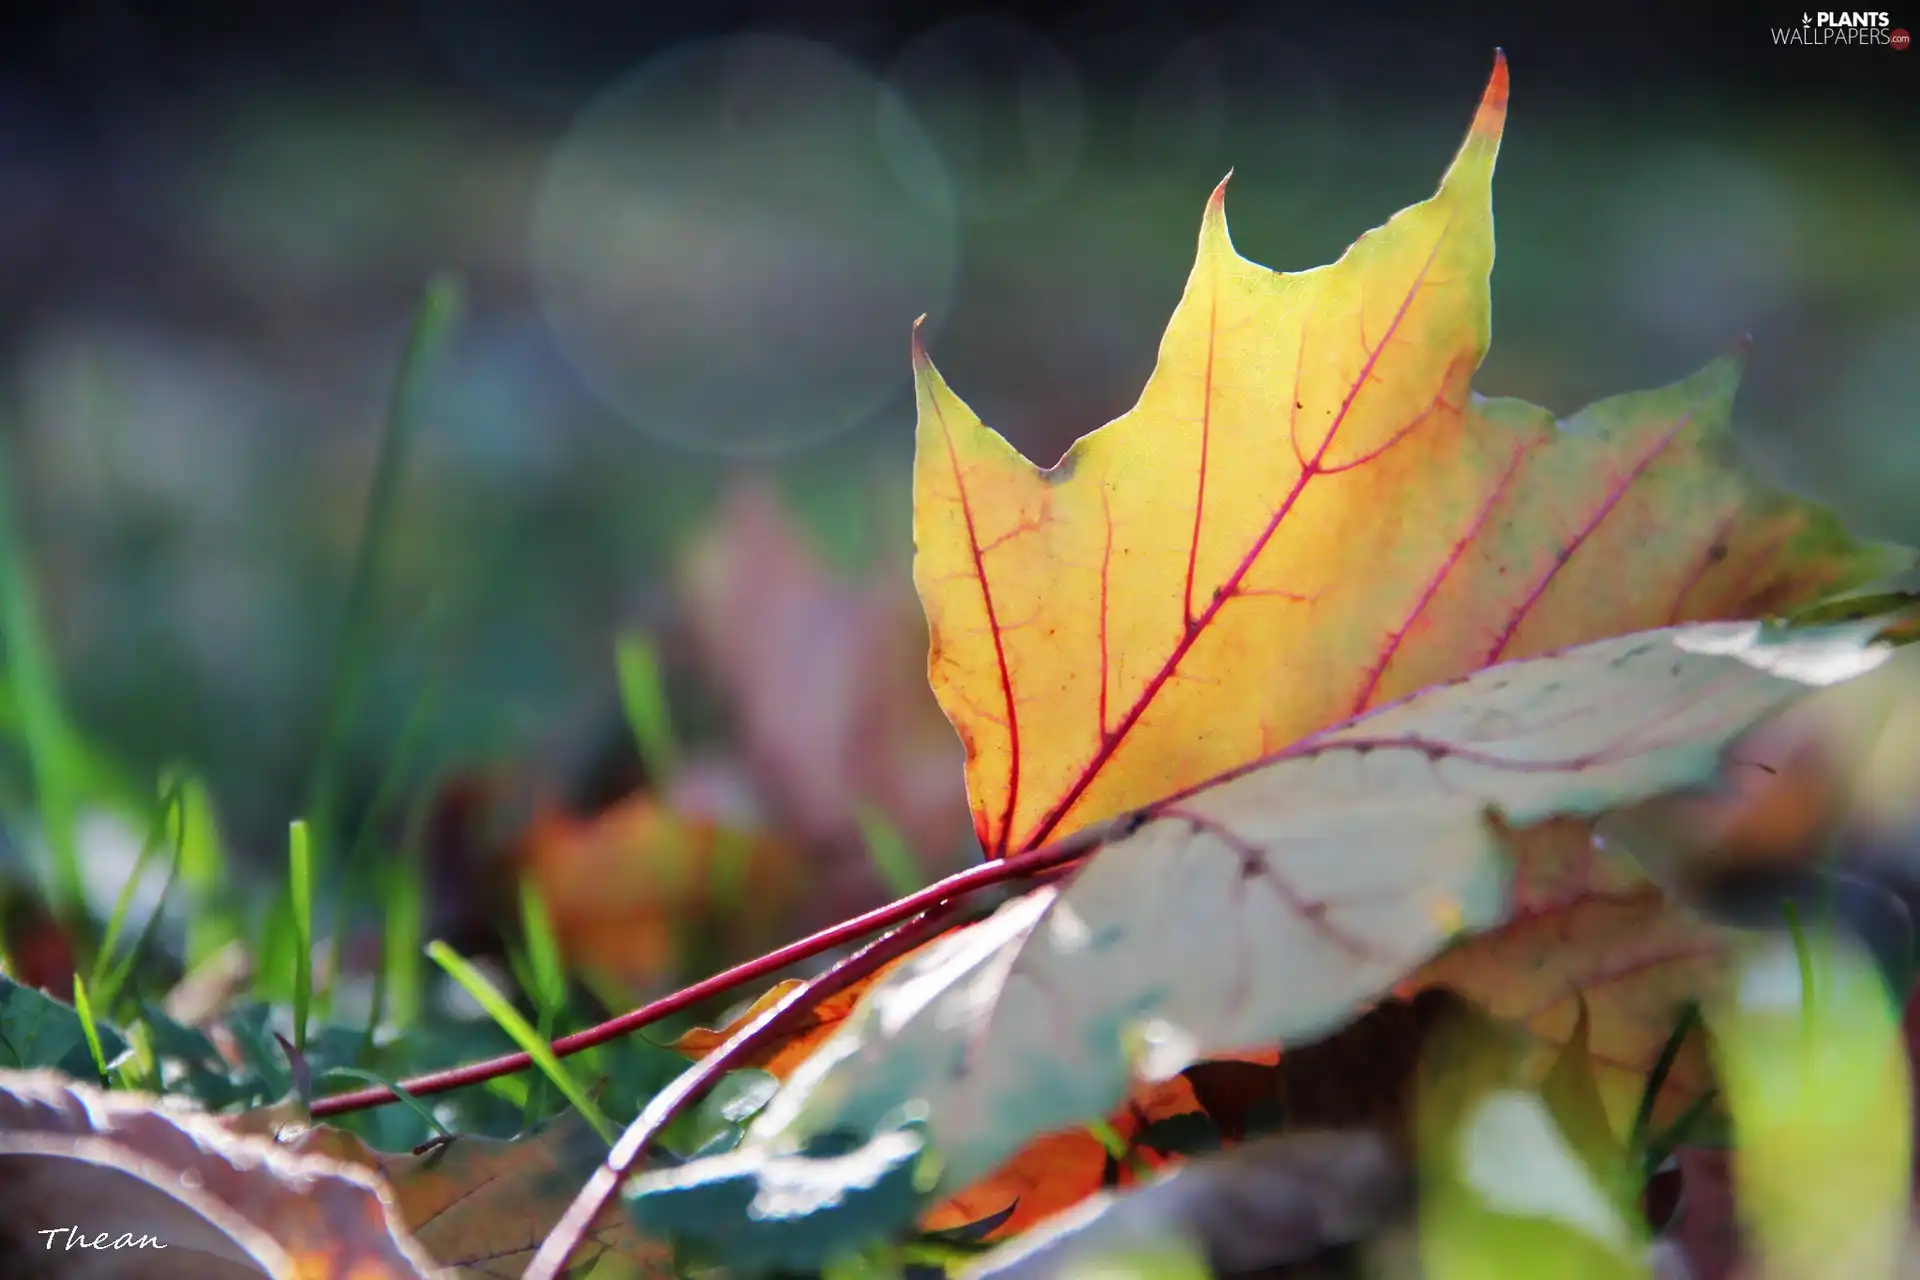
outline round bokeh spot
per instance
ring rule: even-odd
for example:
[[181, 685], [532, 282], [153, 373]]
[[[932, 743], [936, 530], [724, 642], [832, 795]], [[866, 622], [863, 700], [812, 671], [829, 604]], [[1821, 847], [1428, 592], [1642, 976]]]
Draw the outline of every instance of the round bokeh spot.
[[[996, 219], [1030, 210], [1057, 194], [1079, 167], [1085, 128], [1085, 102], [1080, 77], [1072, 62], [1051, 42], [1010, 17], [981, 13], [949, 21], [918, 36], [901, 51], [886, 77], [904, 114], [889, 106], [881, 120], [889, 155], [903, 186], [938, 205], [951, 188], [965, 217]], [[929, 135], [952, 180], [923, 171], [919, 138]]]
[[[956, 222], [940, 159], [911, 114], [878, 80], [825, 46], [792, 38], [750, 34], [678, 47], [653, 59], [590, 103], [551, 158], [533, 212], [532, 257], [541, 304], [563, 350], [602, 401], [648, 436], [692, 449], [738, 457], [765, 457], [816, 444], [861, 424], [901, 391], [909, 378], [908, 328], [924, 312], [934, 326], [952, 296], [958, 252]], [[920, 181], [911, 196], [898, 181], [895, 166], [904, 154]]]

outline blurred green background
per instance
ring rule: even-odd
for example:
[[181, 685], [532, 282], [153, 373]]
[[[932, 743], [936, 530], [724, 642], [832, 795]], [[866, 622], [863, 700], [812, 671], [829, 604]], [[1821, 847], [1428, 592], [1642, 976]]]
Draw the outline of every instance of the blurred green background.
[[1240, 250], [1279, 269], [1315, 266], [1434, 186], [1468, 120], [1498, 42], [1512, 58], [1513, 110], [1497, 178], [1493, 348], [1476, 386], [1570, 412], [1594, 397], [1679, 379], [1750, 332], [1757, 344], [1738, 412], [1754, 464], [1880, 536], [1920, 542], [1920, 442], [1911, 378], [1920, 353], [1920, 172], [1906, 138], [1920, 56], [1881, 49], [1769, 51], [1765, 14], [1734, 24], [1614, 13], [1553, 19], [1452, 8], [1345, 15], [1285, 6], [1091, 6], [1075, 13], [721, 5], [679, 15], [547, 12], [510, 0], [423, 2], [243, 17], [128, 5], [51, 6], [9, 31], [0, 112], [0, 407], [14, 515], [76, 720], [135, 777], [181, 761], [210, 779], [236, 850], [277, 862], [319, 738], [333, 645], [408, 319], [429, 276], [448, 268], [465, 281], [468, 320], [431, 395], [403, 482], [387, 574], [373, 600], [370, 696], [347, 732], [342, 788], [364, 801], [425, 686], [443, 680], [422, 756], [448, 766], [503, 762], [565, 787], [614, 709], [613, 637], [631, 626], [665, 635], [673, 695], [698, 734], [715, 730], [710, 697], [678, 665], [672, 567], [734, 473], [776, 476], [833, 561], [850, 569], [904, 558], [911, 438], [907, 329], [921, 312], [941, 370], [987, 420], [1042, 462], [1133, 402], [1187, 269], [1203, 200], [1231, 166], [1229, 213]]

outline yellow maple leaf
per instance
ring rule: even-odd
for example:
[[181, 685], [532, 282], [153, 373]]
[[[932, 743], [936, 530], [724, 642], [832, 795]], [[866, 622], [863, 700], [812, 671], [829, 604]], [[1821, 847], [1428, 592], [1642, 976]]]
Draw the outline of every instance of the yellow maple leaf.
[[[1169, 796], [1194, 793], [1267, 757], [1283, 777], [1289, 745], [1405, 696], [1505, 661], [1661, 626], [1783, 611], [1910, 564], [1909, 552], [1855, 543], [1825, 511], [1754, 484], [1731, 461], [1730, 407], [1739, 361], [1725, 358], [1678, 385], [1602, 402], [1565, 421], [1520, 401], [1476, 399], [1468, 384], [1488, 345], [1492, 173], [1508, 100], [1503, 61], [1437, 194], [1364, 236], [1333, 266], [1284, 275], [1247, 261], [1231, 245], [1220, 188], [1205, 207], [1195, 266], [1137, 407], [1081, 440], [1051, 469], [1033, 465], [952, 394], [916, 338], [915, 582], [930, 623], [929, 681], [962, 742], [975, 830], [988, 857], [1016, 855]], [[1451, 985], [1550, 1044], [1570, 1037], [1584, 991], [1604, 1097], [1617, 1119], [1672, 1025], [1672, 1008], [1717, 973], [1716, 935], [1630, 871], [1594, 861], [1584, 822], [1521, 833], [1512, 920], [1414, 973], [1405, 986]], [[894, 1087], [877, 1040], [796, 1125], [839, 1123], [839, 1102]], [[1193, 815], [1161, 805], [1142, 814], [1173, 850], [1193, 843]], [[1669, 1076], [1674, 1090], [1698, 1091], [1705, 1063], [1689, 1050]], [[1441, 926], [1466, 922], [1465, 905], [1443, 894], [1429, 904]], [[1216, 852], [1233, 853], [1238, 832], [1217, 821], [1207, 828]], [[1301, 894], [1291, 907], [1319, 925], [1327, 903]], [[1016, 1171], [1049, 1137], [999, 1165]], [[1528, 674], [1550, 696], [1559, 675]]]
[[[989, 857], [1010, 856], [1219, 776], [1386, 702], [1504, 661], [1673, 623], [1766, 616], [1911, 565], [1911, 552], [1854, 542], [1827, 512], [1756, 484], [1732, 462], [1730, 414], [1740, 360], [1726, 357], [1673, 387], [1606, 400], [1565, 421], [1520, 401], [1477, 399], [1468, 384], [1488, 345], [1492, 175], [1509, 95], [1505, 61], [1498, 61], [1465, 141], [1435, 195], [1360, 238], [1336, 264], [1300, 273], [1277, 273], [1241, 257], [1228, 237], [1223, 183], [1205, 207], [1195, 265], [1137, 406], [1079, 441], [1050, 469], [1033, 465], [953, 394], [916, 340], [915, 578], [930, 623], [930, 683], [964, 744], [975, 829]], [[1571, 1028], [1574, 990], [1592, 984], [1596, 1054], [1626, 1071], [1642, 1068], [1671, 1025], [1671, 1010], [1710, 965], [1711, 930], [1671, 914], [1656, 890], [1583, 896], [1577, 883], [1569, 899], [1470, 943], [1408, 985], [1446, 982], [1551, 1038]], [[1515, 958], [1552, 953], [1558, 961], [1513, 978]]]
[[1755, 614], [1825, 594], [1903, 563], [1893, 552], [1850, 544], [1822, 511], [1756, 489], [1725, 461], [1736, 361], [1723, 361], [1672, 389], [1601, 403], [1568, 424], [1518, 401], [1474, 401], [1467, 384], [1488, 346], [1492, 171], [1507, 107], [1507, 71], [1498, 63], [1463, 146], [1435, 195], [1360, 238], [1336, 264], [1280, 274], [1241, 257], [1228, 238], [1223, 183], [1205, 207], [1196, 263], [1137, 406], [1076, 443], [1055, 467], [1037, 468], [954, 396], [917, 343], [916, 579], [931, 627], [930, 681], [964, 744], [976, 832], [991, 857], [1015, 853], [1212, 777], [1391, 699], [1500, 661], [1668, 623]]

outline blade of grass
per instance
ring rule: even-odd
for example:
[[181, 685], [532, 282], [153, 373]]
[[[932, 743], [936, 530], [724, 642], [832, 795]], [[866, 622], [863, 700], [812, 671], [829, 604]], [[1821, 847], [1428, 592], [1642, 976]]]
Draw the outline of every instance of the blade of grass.
[[679, 765], [678, 741], [673, 728], [656, 646], [642, 634], [620, 637], [616, 645], [616, 669], [623, 708], [646, 771], [657, 787], [666, 785]]
[[[556, 1024], [568, 1001], [568, 975], [552, 926], [536, 882], [529, 876], [520, 880], [520, 912], [524, 945], [511, 951], [517, 970], [524, 969], [519, 980], [537, 1009], [536, 1032], [541, 1043], [551, 1044]], [[531, 1127], [545, 1105], [544, 1089], [536, 1083], [525, 1109], [524, 1124]]]
[[136, 1022], [126, 1027], [125, 1035], [131, 1049], [115, 1070], [121, 1087], [125, 1090], [158, 1094], [163, 1091], [160, 1069], [152, 1043], [151, 1029], [143, 1022]]
[[863, 803], [856, 808], [856, 816], [869, 856], [891, 893], [897, 897], [912, 893], [924, 887], [927, 882], [902, 833], [885, 813], [874, 807]]
[[[355, 868], [374, 845], [378, 833], [413, 772], [446, 686], [448, 676], [444, 668], [436, 668], [435, 675], [416, 697], [349, 848], [348, 868]], [[444, 597], [431, 604], [420, 626], [416, 644], [429, 653], [437, 651], [450, 629]]]
[[179, 871], [190, 896], [191, 908], [187, 926], [186, 963], [189, 970], [239, 936], [242, 928], [227, 904], [230, 875], [211, 794], [202, 780], [187, 773], [178, 778], [182, 809], [182, 831], [179, 843]]
[[1690, 1002], [1683, 1006], [1665, 1041], [1643, 1088], [1629, 1135], [1627, 1148], [1629, 1152], [1645, 1151], [1649, 1139], [1653, 1115], [1661, 1092], [1687, 1039], [1700, 1025], [1700, 1012], [1697, 1004]]
[[735, 827], [721, 827], [714, 833], [710, 881], [710, 900], [718, 918], [724, 920], [735, 916], [745, 903], [750, 872], [755, 850], [753, 836]]
[[102, 1088], [109, 1090], [112, 1086], [86, 983], [76, 972], [73, 979], [74, 1008], [81, 1022], [85, 1038]]
[[181, 863], [180, 851], [184, 842], [186, 817], [185, 809], [176, 807], [173, 812], [176, 820], [172, 843], [173, 855], [170, 860], [167, 874], [153, 908], [133, 944], [109, 973], [104, 986], [99, 989], [101, 1006], [111, 1012], [115, 1002], [124, 990], [139, 958], [148, 953], [165, 914], [166, 908], [180, 873]]
[[290, 825], [289, 848], [291, 909], [295, 953], [293, 960], [294, 1045], [297, 1052], [304, 1054], [307, 1042], [307, 1030], [312, 994], [312, 865], [310, 831], [306, 820], [297, 820]]
[[[535, 1031], [541, 1041], [551, 1043], [553, 1019], [544, 1000], [535, 992], [539, 984], [525, 947], [509, 942], [505, 949], [509, 969], [521, 991], [529, 995], [535, 1005], [536, 1015]], [[528, 1099], [523, 1108], [522, 1128], [530, 1127], [538, 1118], [546, 1104], [547, 1081], [542, 1077], [536, 1077], [529, 1091]]]
[[531, 1090], [525, 1078], [517, 1075], [495, 1077], [484, 1082], [483, 1088], [499, 1097], [509, 1105], [525, 1113], [529, 1105]]
[[545, 1041], [509, 1001], [481, 972], [443, 942], [437, 940], [428, 944], [427, 954], [475, 1000], [533, 1061], [554, 1086], [611, 1147], [618, 1138], [618, 1133], [593, 1101], [576, 1083]]
[[[341, 948], [348, 933], [355, 889], [365, 883], [365, 869], [375, 846], [375, 837], [387, 819], [405, 780], [409, 777], [444, 684], [444, 677], [436, 677], [414, 701], [398, 742], [385, 767], [346, 856], [341, 875], [342, 892], [335, 897], [334, 923], [329, 949], [326, 1007], [330, 1010], [333, 978], [341, 972]], [[376, 975], [376, 998], [370, 1027], [378, 1024], [380, 977]], [[419, 943], [417, 936], [409, 944], [409, 959], [416, 957]]]
[[293, 985], [290, 978], [295, 966], [295, 944], [291, 892], [283, 883], [273, 893], [262, 914], [252, 950], [254, 958], [252, 987], [254, 997], [265, 1004], [289, 1003], [293, 996]]
[[316, 832], [322, 858], [331, 849], [338, 749], [357, 706], [368, 660], [372, 606], [395, 521], [406, 460], [431, 381], [457, 327], [463, 297], [457, 280], [442, 275], [429, 284], [415, 315], [388, 404], [366, 513], [342, 609], [307, 789], [307, 812]]
[[1651, 1178], [1677, 1149], [1689, 1140], [1697, 1126], [1710, 1112], [1718, 1097], [1717, 1090], [1709, 1089], [1694, 1099], [1668, 1129], [1648, 1141], [1643, 1163], [1644, 1177]]
[[1796, 904], [1788, 899], [1782, 899], [1780, 906], [1791, 941], [1798, 969], [1801, 989], [1801, 1007], [1802, 1021], [1811, 1033], [1815, 1025], [1816, 995], [1816, 978], [1813, 954], [1809, 939]]
[[85, 937], [86, 898], [75, 836], [75, 824], [82, 799], [81, 769], [59, 691], [55, 667], [36, 600], [25, 548], [12, 505], [13, 471], [10, 458], [0, 442], [0, 633], [17, 705], [21, 735], [33, 781], [38, 815], [52, 862], [51, 895], [57, 915], [79, 936]]
[[393, 1079], [364, 1069], [348, 1066], [336, 1065], [330, 1066], [320, 1073], [320, 1078], [338, 1076], [386, 1088], [392, 1091], [398, 1100], [414, 1111], [440, 1138], [453, 1138], [453, 1134], [423, 1102]]
[[422, 1005], [420, 960], [425, 917], [424, 875], [417, 852], [431, 806], [434, 787], [429, 784], [412, 804], [397, 856], [387, 866], [385, 878], [382, 963], [376, 972], [366, 1037], [370, 1048], [383, 1020], [404, 1031], [418, 1022]]
[[529, 991], [537, 1009], [544, 1015], [557, 1016], [566, 1006], [568, 990], [567, 971], [551, 921], [537, 884], [531, 877], [523, 877], [520, 883], [520, 913], [528, 971], [532, 981]]
[[89, 976], [89, 981], [94, 990], [102, 992], [103, 1004], [110, 1003], [111, 997], [104, 990], [104, 982], [108, 973], [136, 891], [145, 878], [151, 858], [163, 844], [169, 826], [177, 831], [180, 791], [176, 784], [167, 790], [152, 818], [132, 870], [120, 892], [98, 943]]
[[1135, 1177], [1144, 1180], [1151, 1177], [1151, 1171], [1144, 1159], [1113, 1127], [1108, 1121], [1100, 1120], [1087, 1124], [1087, 1130], [1103, 1147], [1116, 1165], [1124, 1167]]

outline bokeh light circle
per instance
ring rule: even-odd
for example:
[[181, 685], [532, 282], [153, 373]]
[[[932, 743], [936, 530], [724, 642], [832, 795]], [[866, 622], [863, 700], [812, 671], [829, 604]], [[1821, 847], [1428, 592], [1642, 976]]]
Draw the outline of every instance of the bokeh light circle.
[[1071, 60], [1045, 38], [1008, 16], [981, 13], [948, 21], [916, 37], [899, 53], [886, 78], [905, 114], [889, 105], [882, 119], [882, 130], [902, 184], [936, 202], [947, 188], [922, 172], [914, 132], [923, 126], [944, 162], [962, 214], [973, 219], [994, 219], [1028, 211], [1052, 197], [1072, 178], [1080, 163], [1087, 111], [1080, 77]]
[[[767, 457], [821, 442], [869, 418], [907, 383], [909, 325], [922, 312], [934, 326], [952, 298], [958, 255], [956, 219], [940, 158], [911, 115], [877, 79], [825, 46], [788, 37], [748, 35], [682, 46], [661, 55], [605, 92], [584, 111], [550, 159], [532, 214], [532, 260], [541, 304], [562, 349], [601, 399], [646, 435], [692, 449], [738, 457]], [[904, 154], [919, 180], [912, 196], [902, 187], [894, 168]]]

